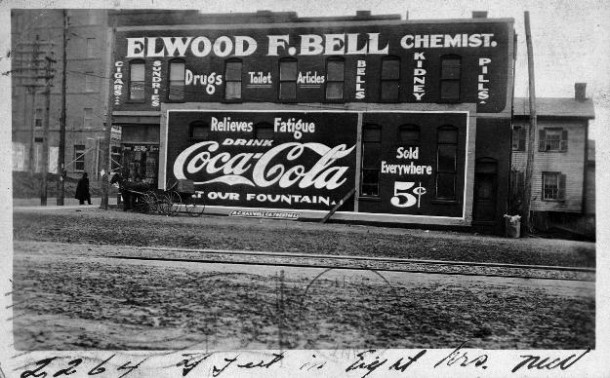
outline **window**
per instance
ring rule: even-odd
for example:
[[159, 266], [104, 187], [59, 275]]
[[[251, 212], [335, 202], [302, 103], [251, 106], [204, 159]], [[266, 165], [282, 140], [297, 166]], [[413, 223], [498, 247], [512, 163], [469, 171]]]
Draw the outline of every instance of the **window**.
[[548, 128], [546, 129], [539, 130], [539, 150], [544, 152], [549, 151], [556, 151], [563, 152], [567, 151], [568, 134], [567, 130], [560, 128]]
[[241, 100], [242, 96], [242, 61], [233, 60], [231, 61], [227, 61], [225, 67], [225, 100]]
[[563, 200], [565, 195], [566, 176], [558, 172], [542, 172], [542, 199], [546, 201], [552, 201]]
[[86, 53], [87, 58], [94, 58], [96, 55], [96, 39], [94, 38], [87, 38], [86, 41]]
[[86, 72], [85, 75], [85, 91], [87, 92], [91, 92], [95, 91], [95, 77], [93, 72]]
[[169, 67], [169, 84], [168, 99], [171, 101], [184, 101], [185, 74], [185, 63], [182, 61], [174, 61], [176, 60], [170, 62]]
[[460, 56], [450, 55], [441, 58], [440, 100], [443, 102], [458, 102], [460, 99], [460, 87], [461, 65], [461, 60]]
[[335, 101], [344, 99], [345, 61], [341, 58], [331, 58], [327, 60], [327, 65], [326, 70], [327, 74], [326, 87], [326, 100]]
[[143, 102], [145, 97], [144, 90], [144, 62], [140, 61], [136, 61], [131, 63], [130, 64], [130, 71], [129, 94], [129, 100], [134, 101]]
[[399, 97], [400, 66], [400, 60], [396, 57], [387, 57], [382, 59], [381, 72], [381, 101], [398, 101]]
[[443, 126], [438, 129], [437, 140], [437, 164], [436, 187], [436, 198], [443, 200], [456, 200], [457, 158], [457, 153], [458, 131], [454, 126]]
[[512, 150], [515, 151], [525, 151], [526, 139], [527, 129], [523, 126], [513, 126], [512, 133]]
[[75, 171], [84, 171], [85, 167], [85, 145], [74, 145], [74, 167]]
[[42, 120], [43, 114], [43, 109], [41, 108], [36, 108], [35, 111], [35, 117], [34, 121], [35, 127], [39, 127], [38, 128], [43, 126], [43, 118]]
[[420, 134], [420, 130], [418, 126], [414, 125], [402, 125], [399, 129], [399, 140], [401, 144], [408, 145], [412, 145], [414, 146], [419, 145]]
[[207, 124], [201, 121], [195, 121], [190, 124], [190, 138], [198, 140], [206, 140], [210, 139], [210, 126]]
[[273, 127], [271, 124], [267, 123], [259, 123], [254, 126], [255, 132], [255, 139], [273, 139], [274, 133]]
[[360, 194], [363, 196], [379, 196], [379, 180], [380, 168], [379, 164], [381, 155], [381, 128], [376, 125], [365, 125], [363, 129], [362, 144], [362, 173]]
[[92, 124], [93, 113], [93, 109], [91, 108], [84, 108], [84, 118], [83, 127], [86, 128], [91, 128]]
[[296, 101], [298, 68], [297, 67], [297, 61], [294, 59], [281, 59], [280, 62], [280, 66], [279, 68], [280, 72], [279, 95], [280, 101]]

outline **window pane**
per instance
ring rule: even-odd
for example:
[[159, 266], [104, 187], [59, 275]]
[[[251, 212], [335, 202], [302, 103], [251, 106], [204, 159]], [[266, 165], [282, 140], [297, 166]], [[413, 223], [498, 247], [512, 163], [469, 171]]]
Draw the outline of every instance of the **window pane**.
[[283, 100], [292, 100], [296, 99], [296, 82], [281, 82], [280, 85], [280, 99]]
[[209, 139], [210, 127], [204, 124], [196, 124], [191, 126], [191, 137], [197, 139], [201, 139], [205, 140]]
[[363, 130], [363, 141], [366, 142], [380, 142], [381, 140], [381, 129], [378, 127], [365, 127]]
[[439, 173], [437, 176], [437, 198], [444, 199], [455, 199], [455, 174], [448, 174]]
[[419, 137], [420, 133], [419, 130], [420, 129], [415, 126], [404, 126], [400, 128], [399, 135], [400, 142], [406, 144], [419, 144]]
[[457, 129], [444, 129], [442, 128], [438, 130], [438, 143], [446, 143], [457, 144], [458, 140], [458, 133]]
[[241, 81], [242, 79], [242, 63], [240, 62], [227, 62], [226, 65], [225, 80], [228, 81]]
[[227, 83], [226, 81], [225, 94], [225, 99], [229, 100], [230, 99], [241, 99], [241, 82], [239, 81], [231, 81], [233, 82], [228, 81]]
[[170, 81], [169, 94], [169, 100], [175, 101], [184, 99], [184, 81]]
[[170, 66], [170, 81], [184, 81], [185, 75], [185, 63], [181, 62], [172, 62]]
[[130, 69], [130, 81], [144, 81], [144, 64], [140, 63], [136, 63], [138, 64], [131, 64]]
[[441, 81], [441, 99], [446, 100], [459, 100], [460, 94], [460, 85], [459, 81], [455, 80], [449, 81]]
[[381, 99], [384, 100], [396, 100], [398, 99], [399, 91], [399, 83], [394, 81], [383, 81], [381, 84]]
[[273, 127], [269, 124], [257, 124], [259, 125], [255, 125], [255, 139], [273, 139], [274, 134], [273, 133]]
[[379, 196], [379, 169], [363, 169], [363, 173], [361, 189], [361, 195], [366, 196]]
[[454, 58], [445, 58], [442, 62], [442, 68], [441, 79], [459, 79], [460, 75], [460, 59]]
[[397, 59], [384, 59], [382, 62], [382, 71], [381, 76], [382, 80], [399, 80], [400, 65], [400, 61]]
[[328, 82], [326, 88], [326, 98], [329, 99], [343, 99], [343, 82]]
[[437, 168], [438, 172], [456, 172], [456, 150], [457, 152], [456, 146], [452, 145], [439, 145], [438, 150], [438, 155]]
[[296, 80], [297, 78], [297, 62], [295, 61], [282, 61], [284, 62], [280, 62], [280, 79], [281, 81], [288, 80]]
[[363, 167], [369, 169], [379, 169], [379, 165], [381, 153], [381, 143], [367, 143], [369, 142], [363, 144]]
[[142, 82], [131, 82], [130, 95], [130, 99], [133, 100], [144, 100], [144, 83]]
[[329, 60], [327, 67], [327, 81], [344, 81], [344, 62], [336, 60]]

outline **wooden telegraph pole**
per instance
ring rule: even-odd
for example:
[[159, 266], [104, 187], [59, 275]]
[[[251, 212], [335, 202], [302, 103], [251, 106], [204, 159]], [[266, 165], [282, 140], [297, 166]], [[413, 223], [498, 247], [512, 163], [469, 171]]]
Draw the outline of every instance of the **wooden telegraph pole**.
[[534, 62], [532, 42], [530, 26], [529, 12], [525, 10], [525, 27], [528, 63], [529, 93], [530, 126], [528, 136], [526, 169], [523, 208], [523, 213], [522, 215], [524, 231], [529, 233], [532, 227], [531, 210], [532, 184], [533, 171], [535, 151], [535, 136], [537, 132], [536, 96], [535, 91]]
[[66, 98], [67, 54], [67, 33], [68, 21], [67, 10], [64, 9], [62, 13], [63, 19], [63, 36], [62, 59], [62, 72], [61, 95], [61, 105], [60, 128], [59, 143], [58, 162], [57, 167], [58, 171], [57, 190], [57, 205], [62, 206], [64, 205], [65, 190], [65, 156], [66, 134], [66, 120], [67, 116], [66, 111]]
[[45, 58], [45, 73], [44, 77], [45, 81], [45, 88], [44, 92], [45, 98], [45, 116], [43, 128], [43, 147], [41, 177], [41, 206], [47, 206], [47, 198], [48, 184], [47, 180], [49, 161], [49, 134], [50, 112], [50, 100], [52, 81], [54, 75], [52, 65], [56, 61], [47, 55]]

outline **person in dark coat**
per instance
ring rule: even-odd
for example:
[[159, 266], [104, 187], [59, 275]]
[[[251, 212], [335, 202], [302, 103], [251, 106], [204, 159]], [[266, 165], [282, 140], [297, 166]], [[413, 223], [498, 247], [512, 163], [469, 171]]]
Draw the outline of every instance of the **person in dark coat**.
[[79, 204], [82, 205], [84, 204], [85, 200], [87, 200], [88, 204], [91, 205], [91, 199], [90, 194], [88, 174], [85, 172], [80, 180], [78, 181], [76, 189], [75, 198], [79, 200]]

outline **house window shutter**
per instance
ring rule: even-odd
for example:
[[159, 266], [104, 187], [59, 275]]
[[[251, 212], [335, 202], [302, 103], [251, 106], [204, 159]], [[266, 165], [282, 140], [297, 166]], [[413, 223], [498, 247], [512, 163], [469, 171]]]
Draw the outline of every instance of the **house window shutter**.
[[526, 129], [525, 127], [521, 127], [519, 130], [519, 140], [518, 145], [519, 151], [525, 151], [526, 135]]
[[568, 131], [566, 130], [562, 130], [562, 134], [560, 144], [560, 151], [564, 152], [567, 151], [568, 143]]
[[539, 151], [543, 151], [542, 152], [546, 151], [546, 140], [545, 130], [539, 130]]
[[560, 174], [559, 176], [558, 189], [558, 194], [557, 199], [561, 200], [565, 200], [566, 188], [566, 175], [564, 174]]

